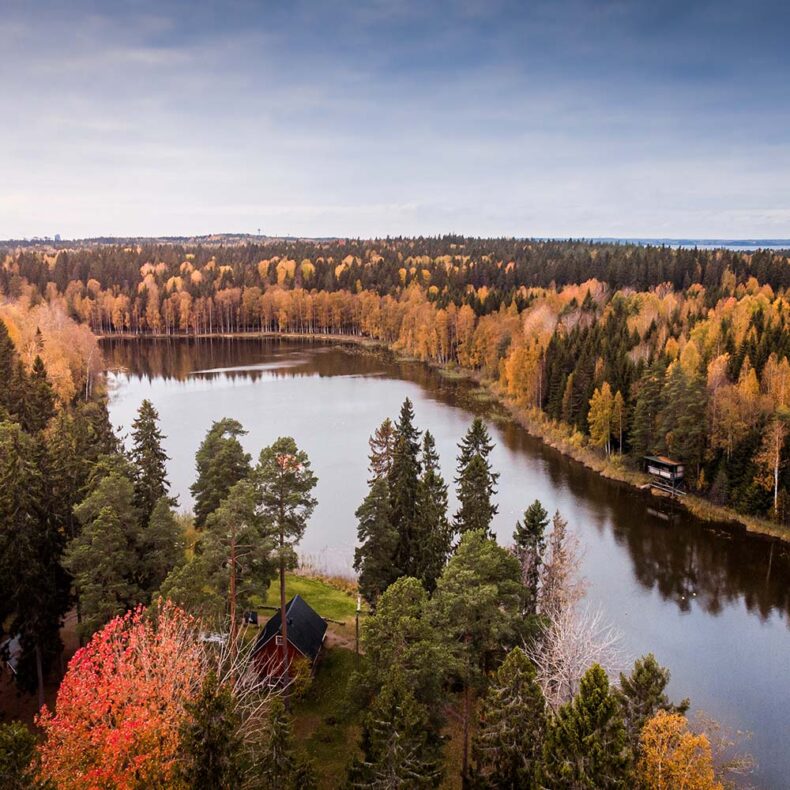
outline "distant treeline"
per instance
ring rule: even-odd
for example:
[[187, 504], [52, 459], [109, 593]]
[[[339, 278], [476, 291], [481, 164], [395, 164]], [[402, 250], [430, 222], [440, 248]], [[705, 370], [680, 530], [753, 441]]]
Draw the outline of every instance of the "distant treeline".
[[367, 335], [425, 361], [458, 365], [480, 373], [522, 408], [537, 409], [579, 432], [576, 440], [635, 460], [647, 453], [666, 453], [686, 463], [688, 487], [740, 511], [788, 521], [788, 408], [790, 404], [790, 334], [787, 327], [790, 260], [772, 251], [745, 252], [563, 242], [446, 238], [306, 241], [270, 241], [260, 244], [185, 246], [174, 244], [110, 245], [60, 251], [10, 250], [0, 270], [0, 290], [28, 306], [46, 301], [100, 333], [207, 334], [252, 331]]

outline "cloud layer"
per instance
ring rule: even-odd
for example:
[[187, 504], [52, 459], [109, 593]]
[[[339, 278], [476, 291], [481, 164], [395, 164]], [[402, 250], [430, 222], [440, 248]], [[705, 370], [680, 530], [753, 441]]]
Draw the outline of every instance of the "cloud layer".
[[790, 16], [783, 3], [570, 0], [437, 2], [151, 2], [0, 2], [0, 95], [5, 112], [0, 129], [0, 237], [187, 234], [228, 231], [310, 235], [434, 234], [450, 231], [481, 235], [790, 237], [790, 55], [784, 39]]

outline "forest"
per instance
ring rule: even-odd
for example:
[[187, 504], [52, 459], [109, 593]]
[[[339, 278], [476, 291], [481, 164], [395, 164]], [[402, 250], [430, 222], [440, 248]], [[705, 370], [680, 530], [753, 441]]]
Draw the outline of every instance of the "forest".
[[[462, 368], [480, 377], [518, 409], [564, 428], [570, 445], [590, 447], [618, 467], [638, 469], [645, 454], [666, 454], [686, 465], [686, 488], [719, 506], [786, 525], [790, 519], [788, 437], [790, 394], [790, 334], [786, 329], [790, 264], [786, 254], [765, 250], [755, 252], [446, 236], [436, 238], [361, 240], [269, 240], [264, 243], [162, 243], [96, 244], [59, 249], [7, 248], [0, 269], [0, 289], [7, 301], [0, 309], [25, 356], [35, 355], [38, 328], [62, 315], [98, 334], [221, 334], [243, 332], [302, 333], [367, 337], [425, 362]], [[65, 365], [82, 367], [81, 381], [90, 382], [100, 370], [98, 358], [83, 352], [77, 364], [52, 350], [47, 361], [55, 385], [68, 386]], [[79, 344], [69, 344], [62, 352], [74, 357]]]
[[[560, 512], [550, 517], [538, 500], [526, 507], [508, 546], [500, 546], [491, 534], [499, 476], [489, 460], [493, 445], [485, 423], [477, 417], [457, 445], [457, 512], [448, 513], [448, 492], [431, 432], [420, 430], [408, 398], [395, 419], [385, 419], [370, 435], [368, 492], [357, 511], [356, 583], [343, 582], [367, 601], [359, 651], [332, 644], [314, 677], [299, 661], [286, 663], [274, 684], [255, 661], [255, 632], [242, 613], [263, 608], [284, 609], [288, 574], [297, 566], [298, 547], [315, 507], [316, 474], [307, 455], [291, 437], [280, 437], [252, 458], [239, 443], [245, 428], [231, 417], [215, 420], [196, 452], [193, 513], [179, 515], [170, 488], [159, 416], [150, 401], [141, 402], [127, 446], [112, 432], [101, 388], [78, 386], [86, 369], [75, 364], [72, 385], [59, 394], [48, 376], [44, 333], [34, 333], [40, 350], [29, 363], [0, 320], [0, 571], [3, 632], [17, 641], [15, 681], [20, 693], [39, 693], [34, 729], [18, 721], [0, 723], [0, 783], [8, 788], [251, 788], [291, 790], [330, 786], [392, 788], [459, 786], [470, 788], [721, 788], [750, 763], [687, 717], [689, 700], [674, 702], [665, 694], [670, 672], [648, 654], [626, 667], [617, 632], [585, 604], [576, 541]], [[306, 741], [315, 691], [337, 663], [332, 713]], [[62, 629], [66, 615], [75, 612], [80, 647], [64, 667]], [[80, 326], [63, 316], [64, 335], [80, 334]], [[58, 686], [54, 705], [45, 699], [45, 683]], [[315, 744], [323, 745], [323, 761], [310, 758]], [[325, 744], [336, 744], [330, 761]]]

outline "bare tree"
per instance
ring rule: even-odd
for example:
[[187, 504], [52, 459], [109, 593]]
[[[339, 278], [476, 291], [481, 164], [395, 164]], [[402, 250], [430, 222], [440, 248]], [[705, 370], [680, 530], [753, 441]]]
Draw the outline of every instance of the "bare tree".
[[692, 724], [692, 730], [706, 735], [710, 743], [716, 776], [723, 781], [725, 789], [737, 787], [746, 790], [755, 787], [747, 782], [746, 777], [753, 773], [757, 766], [755, 758], [749, 753], [743, 750], [744, 744], [751, 739], [753, 733], [738, 730], [733, 731], [703, 711], [697, 711]]
[[538, 597], [538, 610], [543, 616], [551, 617], [573, 607], [584, 597], [586, 585], [580, 574], [580, 549], [577, 537], [567, 532], [567, 522], [558, 511], [554, 514], [552, 530], [549, 538], [548, 555], [542, 567], [540, 590]]
[[564, 704], [570, 701], [576, 694], [582, 677], [592, 664], [598, 663], [612, 678], [627, 665], [627, 658], [620, 646], [622, 635], [614, 626], [604, 621], [603, 612], [599, 609], [592, 611], [587, 607], [580, 611], [577, 606], [567, 606], [560, 609], [552, 609], [546, 616], [546, 623], [542, 629], [541, 637], [527, 651], [537, 670], [537, 678], [548, 705], [554, 713]]

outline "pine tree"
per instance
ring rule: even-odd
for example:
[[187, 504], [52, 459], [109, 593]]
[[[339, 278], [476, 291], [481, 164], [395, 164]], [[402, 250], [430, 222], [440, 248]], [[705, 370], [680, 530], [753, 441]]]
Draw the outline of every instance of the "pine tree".
[[355, 550], [354, 568], [358, 573], [358, 584], [360, 593], [370, 604], [374, 604], [378, 598], [400, 574], [396, 566], [394, 557], [398, 541], [398, 534], [392, 524], [390, 513], [389, 491], [386, 479], [379, 478], [374, 480], [367, 496], [355, 513], [358, 523], [357, 530], [358, 546]]
[[471, 787], [501, 790], [517, 790], [534, 786], [537, 769], [541, 763], [543, 743], [547, 721], [545, 702], [536, 678], [535, 668], [522, 650], [516, 646], [508, 654], [504, 662], [498, 669], [481, 703], [479, 724], [472, 743], [472, 757], [475, 764], [472, 773]]
[[361, 739], [362, 757], [354, 760], [349, 769], [347, 783], [349, 787], [374, 788], [381, 790], [405, 790], [409, 788], [438, 788], [442, 778], [441, 754], [435, 738], [431, 738], [428, 711], [416, 701], [402, 673], [396, 670], [392, 673], [364, 719]]
[[390, 501], [390, 516], [392, 523], [398, 534], [398, 542], [395, 553], [395, 566], [405, 575], [414, 576], [415, 562], [414, 534], [416, 515], [416, 504], [421, 466], [419, 457], [420, 443], [420, 434], [414, 426], [414, 412], [411, 402], [407, 397], [402, 406], [399, 419], [396, 425], [396, 434], [392, 464], [388, 478]]
[[639, 382], [631, 427], [630, 442], [634, 453], [639, 456], [654, 452], [660, 439], [659, 417], [663, 403], [662, 395], [666, 365], [663, 359], [659, 357], [643, 375]]
[[637, 750], [641, 733], [645, 723], [660, 710], [675, 713], [683, 714], [688, 710], [689, 702], [686, 698], [678, 706], [672, 705], [665, 692], [670, 679], [670, 671], [659, 664], [652, 653], [636, 660], [630, 675], [620, 674], [620, 687], [616, 694], [621, 704], [627, 733], [633, 750]]
[[595, 663], [582, 678], [579, 693], [571, 702], [563, 706], [548, 727], [543, 752], [543, 761], [540, 773], [540, 787], [599, 790], [632, 787], [631, 774], [632, 756], [619, 703], [609, 686], [605, 671]]
[[387, 417], [369, 439], [369, 467], [371, 475], [370, 484], [379, 479], [387, 479], [391, 470], [396, 436], [396, 430], [391, 420]]
[[439, 459], [434, 439], [430, 432], [425, 431], [422, 448], [422, 461], [423, 471], [418, 486], [415, 522], [415, 559], [413, 571], [430, 593], [435, 589], [437, 580], [446, 564], [451, 549], [452, 535], [447, 518], [447, 486], [442, 477], [439, 467]]
[[68, 544], [64, 558], [64, 564], [74, 578], [74, 584], [79, 597], [81, 620], [79, 628], [81, 636], [89, 636], [112, 619], [143, 600], [145, 596], [139, 582], [142, 576], [141, 530], [138, 511], [134, 504], [134, 487], [129, 478], [113, 472], [100, 480], [93, 491], [74, 511], [82, 526], [81, 532]]
[[194, 511], [196, 528], [202, 528], [207, 518], [219, 505], [226, 496], [233, 485], [251, 473], [250, 455], [244, 452], [238, 437], [246, 434], [240, 423], [233, 419], [225, 418], [213, 423], [196, 454], [197, 479], [190, 489], [195, 500]]
[[515, 545], [515, 551], [521, 565], [522, 575], [522, 583], [524, 587], [524, 600], [523, 613], [527, 615], [534, 615], [537, 610], [538, 594], [541, 572], [546, 544], [546, 529], [549, 523], [548, 513], [543, 507], [539, 500], [535, 500], [524, 513], [523, 522], [517, 522], [513, 536]]
[[488, 457], [493, 448], [486, 426], [480, 418], [476, 417], [459, 445], [459, 451], [456, 482], [458, 499], [460, 506], [454, 518], [454, 528], [461, 533], [482, 529], [489, 533], [491, 522], [498, 509], [492, 500], [496, 492], [496, 485], [499, 475], [492, 472]]
[[182, 780], [186, 787], [196, 790], [207, 788], [232, 788], [241, 786], [244, 766], [244, 744], [239, 732], [241, 720], [236, 708], [232, 692], [228, 686], [219, 684], [215, 672], [209, 672], [196, 699], [185, 704], [187, 716], [181, 728]]
[[171, 506], [171, 500], [167, 497], [161, 497], [155, 504], [147, 524], [142, 530], [140, 547], [142, 563], [141, 586], [144, 591], [151, 594], [157, 591], [171, 570], [183, 560], [185, 545], [183, 532], [177, 521]]
[[24, 379], [20, 380], [20, 374], [21, 364], [16, 349], [4, 321], [0, 320], [0, 383], [0, 411], [5, 411], [14, 421], [19, 419], [19, 408], [24, 396], [22, 385], [26, 384]]
[[292, 728], [292, 722], [281, 699], [275, 698], [270, 704], [269, 717], [265, 742], [262, 749], [258, 752], [255, 770], [257, 785], [262, 790], [312, 790], [315, 786], [315, 778], [311, 765], [297, 753]]
[[162, 447], [164, 437], [158, 426], [159, 415], [151, 403], [147, 399], [142, 402], [132, 426], [132, 443], [131, 458], [135, 466], [135, 503], [140, 511], [143, 521], [147, 522], [158, 500], [167, 496], [169, 485], [167, 478], [166, 463], [169, 459]]

